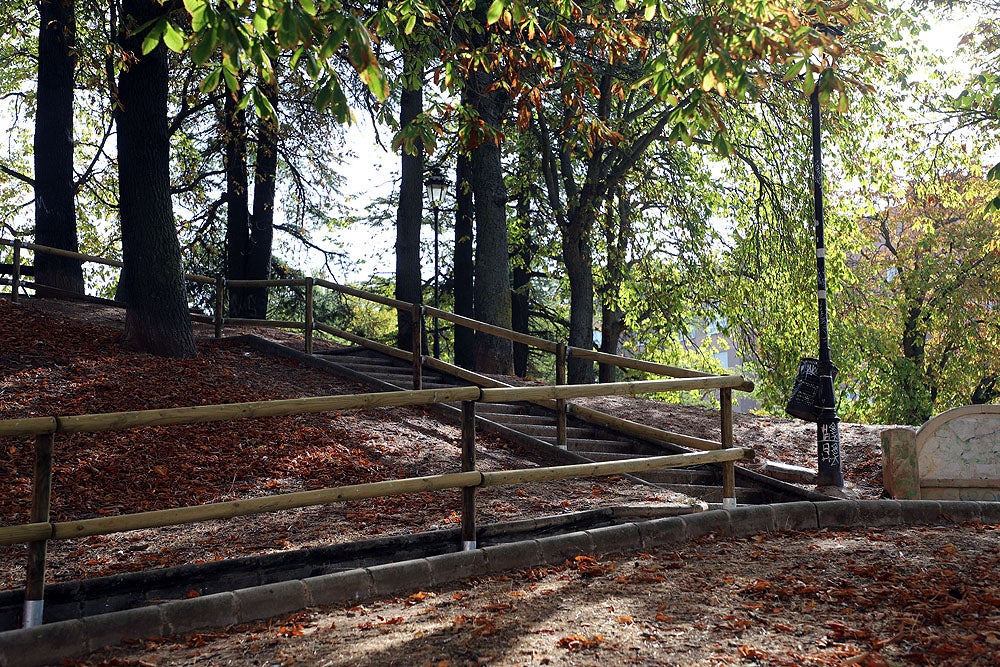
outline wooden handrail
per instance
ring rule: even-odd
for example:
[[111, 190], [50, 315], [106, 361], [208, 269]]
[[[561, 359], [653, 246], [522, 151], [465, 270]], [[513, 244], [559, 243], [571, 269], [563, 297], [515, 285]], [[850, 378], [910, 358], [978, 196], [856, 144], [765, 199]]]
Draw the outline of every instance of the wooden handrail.
[[[718, 377], [710, 373], [688, 369], [575, 347], [567, 347], [567, 356], [678, 378], [695, 378]], [[549, 340], [482, 322], [429, 306], [424, 306], [424, 313], [471, 329], [535, 347], [548, 352], [558, 353], [558, 344]], [[315, 279], [314, 284], [334, 291], [402, 310], [411, 310], [414, 304], [321, 279]], [[121, 268], [123, 262], [31, 243], [22, 243], [20, 247], [34, 251], [98, 263]], [[226, 280], [226, 286], [244, 287], [305, 286], [308, 279], [288, 279], [284, 280]], [[225, 323], [292, 328], [303, 328], [305, 323], [288, 323], [272, 320], [225, 319]], [[194, 274], [185, 274], [185, 279], [203, 284], [216, 284], [217, 278]], [[752, 391], [754, 387], [752, 382], [745, 379], [743, 385], [731, 387], [743, 391]], [[0, 245], [13, 246], [13, 242], [0, 239]], [[318, 322], [314, 328], [322, 329]]]
[[[479, 387], [458, 387], [449, 389], [432, 389], [420, 391], [403, 391], [314, 397], [134, 411], [0, 421], [0, 437], [49, 433], [94, 432], [142, 427], [201, 423], [227, 420], [304, 414], [352, 409], [405, 406], [478, 399], [480, 395]], [[55, 431], [51, 427], [53, 418], [56, 423]]]
[[414, 305], [409, 302], [399, 300], [368, 292], [322, 279], [316, 279], [315, 284], [322, 287], [345, 294], [371, 301], [402, 310], [408, 310]]
[[593, 361], [613, 364], [624, 368], [628, 368], [679, 378], [711, 377], [715, 376], [710, 373], [652, 362], [645, 361], [597, 351], [574, 347], [568, 347], [567, 352], [568, 356]]
[[753, 460], [753, 449], [734, 448], [710, 452], [701, 452], [572, 465], [490, 472], [472, 471], [383, 481], [187, 507], [55, 523], [38, 523], [0, 528], [0, 546], [47, 539], [68, 539], [223, 519], [325, 504], [413, 493], [459, 488], [498, 486], [642, 472], [659, 468], [671, 468], [740, 460]]
[[543, 399], [575, 398], [620, 395], [630, 395], [660, 392], [731, 388], [742, 386], [746, 381], [741, 376], [714, 376], [703, 378], [680, 378], [599, 384], [500, 388], [483, 388], [480, 400], [484, 402], [504, 402]]
[[425, 310], [427, 314], [485, 333], [490, 334], [516, 342], [523, 343], [553, 353], [557, 352], [557, 343], [545, 339], [485, 323], [426, 305]]

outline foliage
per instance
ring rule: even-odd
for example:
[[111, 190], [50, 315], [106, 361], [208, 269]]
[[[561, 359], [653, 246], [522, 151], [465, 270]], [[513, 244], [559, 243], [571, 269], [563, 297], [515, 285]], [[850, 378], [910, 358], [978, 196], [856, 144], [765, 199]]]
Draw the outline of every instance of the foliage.
[[859, 221], [867, 245], [851, 265], [856, 281], [845, 293], [854, 330], [865, 333], [858, 337], [866, 363], [849, 368], [851, 393], [856, 396], [850, 411], [860, 418], [892, 423], [918, 424], [943, 409], [973, 402], [988, 402], [997, 398], [996, 378], [1000, 376], [1000, 330], [992, 314], [998, 302], [1000, 278], [998, 214], [985, 210], [993, 188], [974, 167], [961, 170], [954, 167], [915, 175], [900, 184], [899, 197], [886, 208]]

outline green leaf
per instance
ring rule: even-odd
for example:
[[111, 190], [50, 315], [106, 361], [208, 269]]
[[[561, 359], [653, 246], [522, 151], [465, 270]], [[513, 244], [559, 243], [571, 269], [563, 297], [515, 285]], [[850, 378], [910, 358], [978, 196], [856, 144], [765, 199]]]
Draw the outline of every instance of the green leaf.
[[159, 19], [150, 29], [143, 41], [142, 46], [142, 54], [146, 55], [153, 51], [158, 45], [162, 36], [166, 28], [167, 19]]
[[218, 87], [223, 68], [221, 67], [217, 67], [205, 77], [199, 85], [199, 89], [204, 93], [209, 93], [213, 91]]
[[1000, 162], [992, 167], [989, 171], [987, 175], [987, 180], [1000, 180]]
[[624, 12], [627, 8], [627, 0], [614, 0], [614, 6], [617, 12]]
[[206, 0], [184, 0], [184, 5], [191, 17], [191, 26], [193, 31], [199, 32], [208, 25], [209, 8]]
[[304, 11], [311, 16], [315, 16], [317, 12], [316, 7], [312, 0], [300, 0], [301, 5]]
[[259, 89], [255, 87], [252, 91], [253, 101], [257, 115], [262, 118], [275, 118], [277, 114], [275, 110], [267, 96], [261, 93]]
[[494, 0], [487, 12], [487, 24], [491, 25], [497, 22], [502, 15], [505, 8], [505, 0]]
[[163, 37], [164, 42], [168, 48], [176, 53], [180, 53], [184, 50], [185, 38], [184, 34], [175, 26], [169, 21], [167, 21]]
[[282, 16], [278, 32], [278, 41], [284, 47], [289, 48], [297, 44], [299, 40], [298, 26], [293, 12], [286, 9]]
[[215, 32], [213, 29], [203, 36], [191, 49], [191, 56], [196, 65], [202, 65], [207, 62], [215, 48], [216, 44], [216, 37]]

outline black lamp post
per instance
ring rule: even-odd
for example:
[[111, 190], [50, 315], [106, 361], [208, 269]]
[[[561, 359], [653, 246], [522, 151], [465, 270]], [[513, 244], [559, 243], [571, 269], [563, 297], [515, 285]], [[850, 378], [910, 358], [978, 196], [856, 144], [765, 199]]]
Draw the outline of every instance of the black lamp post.
[[[446, 191], [450, 183], [438, 168], [433, 168], [425, 181], [426, 194], [431, 204], [433, 212], [434, 251], [433, 303], [434, 308], [439, 308], [439, 215], [440, 205], [443, 200]], [[440, 358], [439, 333], [438, 319], [436, 315], [433, 319], [433, 354], [434, 358]]]
[[[839, 431], [839, 418], [836, 412], [836, 399], [834, 387], [834, 367], [831, 356], [828, 325], [825, 258], [823, 192], [823, 170], [821, 150], [821, 135], [819, 85], [818, 80], [810, 96], [811, 116], [812, 166], [816, 247], [817, 285], [819, 325], [819, 352], [817, 370], [819, 383], [816, 410], [818, 458], [817, 486], [843, 487], [843, 481]], [[839, 27], [816, 24], [819, 30], [829, 36], [839, 36], [844, 33]]]

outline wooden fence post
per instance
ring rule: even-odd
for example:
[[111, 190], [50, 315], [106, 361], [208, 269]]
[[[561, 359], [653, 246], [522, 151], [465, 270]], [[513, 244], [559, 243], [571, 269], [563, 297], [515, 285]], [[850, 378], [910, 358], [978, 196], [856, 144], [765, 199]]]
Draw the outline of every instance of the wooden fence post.
[[420, 304], [413, 304], [411, 309], [412, 329], [413, 380], [413, 389], [418, 390], [422, 389], [422, 368], [423, 316], [423, 306]]
[[222, 275], [216, 277], [215, 310], [214, 316], [215, 334], [215, 338], [219, 340], [222, 336], [223, 326], [223, 320], [225, 293], [225, 279]]
[[[462, 472], [470, 472], [475, 470], [476, 460], [475, 450], [476, 424], [475, 401], [462, 401], [462, 443], [461, 466]], [[462, 494], [461, 530], [463, 551], [473, 550], [477, 548], [476, 527], [476, 506], [475, 501], [476, 487], [463, 487]]]
[[17, 301], [20, 287], [21, 271], [21, 245], [19, 239], [13, 239], [13, 264], [11, 284], [11, 298], [13, 302]]
[[[729, 449], [734, 446], [733, 431], [732, 389], [720, 389], [719, 393], [721, 417], [721, 441], [723, 449]], [[731, 461], [722, 462], [723, 482], [723, 509], [734, 509], [737, 505], [735, 486], [735, 462]]]
[[313, 303], [314, 281], [312, 277], [305, 278], [305, 338], [304, 349], [305, 353], [311, 355], [313, 347], [313, 334], [314, 322]]
[[[43, 618], [47, 539], [29, 543], [22, 625], [25, 629], [43, 624]], [[30, 523], [45, 523], [49, 522], [52, 478], [52, 457], [54, 434], [49, 433], [35, 436], [35, 457], [32, 502], [30, 517]]]
[[[557, 399], [557, 446], [562, 449], [567, 449], [567, 408], [565, 399]], [[566, 380], [567, 348], [565, 344], [559, 343], [556, 350], [556, 385], [566, 385]]]

